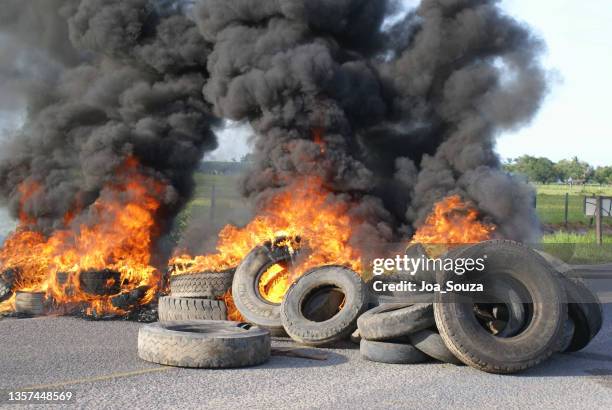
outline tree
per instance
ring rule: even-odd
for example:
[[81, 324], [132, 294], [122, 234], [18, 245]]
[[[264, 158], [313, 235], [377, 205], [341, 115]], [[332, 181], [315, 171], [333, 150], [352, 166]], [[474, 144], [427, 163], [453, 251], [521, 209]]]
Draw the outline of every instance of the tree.
[[586, 181], [590, 179], [593, 175], [593, 168], [587, 163], [579, 160], [577, 156], [570, 160], [563, 160], [558, 162], [555, 167], [558, 174], [564, 181], [568, 181], [570, 178], [574, 181]]
[[510, 161], [503, 166], [508, 171], [512, 173], [525, 175], [530, 181], [542, 183], [546, 183], [555, 182], [559, 177], [559, 176], [555, 168], [555, 164], [549, 159], [541, 157], [534, 157], [527, 155], [525, 155]]
[[612, 184], [612, 166], [602, 166], [595, 169], [593, 176], [593, 180], [598, 183], [601, 184]]

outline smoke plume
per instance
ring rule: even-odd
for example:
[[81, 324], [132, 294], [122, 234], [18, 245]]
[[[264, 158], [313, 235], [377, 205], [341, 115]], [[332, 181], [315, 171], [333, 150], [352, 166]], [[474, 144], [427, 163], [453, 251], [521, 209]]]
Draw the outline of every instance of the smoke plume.
[[[501, 171], [499, 158], [495, 153], [495, 137], [501, 132], [519, 127], [532, 119], [547, 91], [546, 76], [537, 59], [543, 45], [528, 29], [503, 13], [493, 0], [426, 0], [397, 23], [385, 28], [386, 18], [396, 14], [397, 2], [357, 0], [202, 0], [196, 7], [197, 24], [206, 41], [214, 45], [208, 60], [209, 78], [203, 92], [218, 116], [251, 122], [257, 134], [254, 170], [244, 179], [243, 192], [254, 199], [264, 198], [303, 175], [319, 175], [339, 199], [354, 202], [353, 212], [363, 224], [356, 234], [372, 242], [405, 236], [421, 223], [436, 202], [453, 193], [472, 201], [499, 229], [499, 236], [521, 240], [535, 240], [538, 234], [531, 189]], [[322, 135], [325, 151], [317, 143], [314, 133]]]
[[[6, 91], [10, 97], [21, 99], [28, 106], [25, 123], [16, 136], [2, 145], [0, 163], [0, 196], [9, 206], [14, 216], [20, 215], [35, 229], [47, 233], [59, 228], [66, 228], [66, 214], [77, 213], [78, 222], [87, 221], [89, 207], [102, 196], [103, 188], [109, 184], [120, 185], [124, 174], [118, 171], [129, 158], [137, 159], [140, 173], [164, 183], [164, 189], [154, 194], [162, 205], [159, 224], [161, 230], [167, 229], [172, 218], [191, 195], [193, 187], [192, 175], [204, 152], [216, 148], [216, 140], [211, 129], [217, 122], [201, 92], [207, 78], [206, 62], [210, 49], [180, 2], [137, 0], [8, 0], [3, 2], [0, 23], [0, 38], [8, 47], [0, 56], [0, 83], [13, 85]], [[36, 184], [36, 189], [28, 195], [24, 195], [24, 184]]]

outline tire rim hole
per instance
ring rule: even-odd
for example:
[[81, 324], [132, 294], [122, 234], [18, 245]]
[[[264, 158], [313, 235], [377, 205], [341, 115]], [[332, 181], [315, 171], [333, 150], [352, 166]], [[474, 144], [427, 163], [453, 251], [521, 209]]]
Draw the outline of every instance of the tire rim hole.
[[317, 288], [310, 292], [303, 300], [300, 307], [303, 316], [308, 320], [314, 322], [324, 322], [331, 319], [341, 312], [345, 305], [346, 301], [346, 295], [339, 287], [331, 285], [321, 287]]

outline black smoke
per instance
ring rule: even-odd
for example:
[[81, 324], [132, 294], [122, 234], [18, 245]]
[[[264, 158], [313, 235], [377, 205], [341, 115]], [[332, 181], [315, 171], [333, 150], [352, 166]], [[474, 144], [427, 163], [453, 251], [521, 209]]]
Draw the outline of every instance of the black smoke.
[[[104, 185], [117, 179], [116, 169], [131, 155], [139, 160], [143, 172], [164, 181], [168, 187], [160, 198], [165, 208], [159, 224], [165, 226], [193, 194], [192, 174], [204, 153], [217, 147], [212, 129], [220, 118], [250, 122], [256, 134], [253, 167], [242, 183], [243, 193], [257, 204], [304, 175], [319, 175], [336, 201], [351, 201], [351, 215], [360, 222], [353, 241], [372, 244], [408, 237], [430, 211], [434, 203], [453, 193], [475, 203], [487, 219], [499, 226], [499, 236], [528, 241], [537, 239], [538, 231], [530, 188], [501, 171], [495, 148], [495, 136], [531, 121], [547, 91], [546, 74], [537, 60], [544, 46], [526, 27], [504, 14], [493, 0], [423, 0], [418, 7], [390, 27], [387, 20], [398, 13], [399, 0], [201, 0], [197, 2], [162, 0], [4, 0], [0, 20], [0, 109], [22, 100], [27, 106], [27, 119], [17, 135], [0, 147], [0, 196], [16, 215], [23, 197], [18, 188], [24, 181], [38, 181], [44, 188], [26, 201], [22, 209], [36, 220], [36, 228], [48, 232], [64, 225], [64, 215], [77, 206], [85, 211], [98, 198]], [[323, 136], [325, 150], [316, 142], [315, 133]]]
[[[533, 119], [547, 91], [546, 75], [537, 59], [544, 45], [524, 26], [502, 12], [494, 0], [425, 0], [398, 22], [387, 28], [387, 18], [397, 14], [398, 3], [386, 0], [202, 0], [196, 7], [197, 24], [206, 41], [215, 45], [208, 59], [209, 78], [203, 93], [220, 117], [250, 121], [257, 134], [254, 170], [244, 179], [243, 192], [254, 199], [264, 198], [303, 175], [320, 175], [337, 198], [358, 204], [352, 210], [363, 223], [356, 235], [374, 241], [406, 236], [423, 221], [434, 203], [451, 194], [458, 194], [477, 205], [486, 218], [499, 226], [498, 235], [519, 240], [536, 240], [538, 232], [530, 188], [501, 171], [499, 159], [495, 152], [495, 137], [502, 131], [514, 129]], [[321, 130], [326, 146], [324, 154], [313, 139], [313, 131]]]
[[24, 200], [19, 185], [34, 182], [42, 186], [21, 207], [37, 229], [47, 233], [64, 226], [66, 212], [77, 210], [86, 215], [89, 206], [99, 198], [105, 185], [121, 183], [119, 170], [130, 156], [140, 163], [140, 173], [157, 179], [167, 187], [156, 198], [161, 202], [160, 229], [167, 229], [173, 217], [192, 195], [193, 185], [192, 175], [204, 152], [215, 149], [217, 143], [211, 128], [218, 123], [200, 92], [207, 79], [206, 62], [211, 50], [181, 2], [138, 0], [7, 0], [2, 3], [0, 22], [0, 40], [8, 46], [0, 56], [0, 83], [11, 85], [4, 97], [20, 99], [27, 108], [25, 123], [15, 137], [1, 144], [0, 165], [0, 195], [16, 217]]

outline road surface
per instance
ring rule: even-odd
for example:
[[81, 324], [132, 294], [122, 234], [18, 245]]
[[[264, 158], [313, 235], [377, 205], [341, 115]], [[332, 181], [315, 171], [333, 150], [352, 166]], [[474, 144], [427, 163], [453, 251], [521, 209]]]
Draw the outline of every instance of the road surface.
[[[365, 408], [371, 409], [406, 408], [432, 409], [457, 408], [608, 409], [612, 408], [612, 327], [609, 322], [612, 312], [612, 304], [605, 307], [606, 322], [602, 331], [584, 352], [555, 356], [544, 364], [523, 374], [510, 376], [489, 375], [470, 368], [434, 363], [415, 365], [384, 365], [365, 361], [360, 358], [358, 349], [349, 344], [341, 348], [316, 350], [329, 356], [325, 361], [275, 356], [266, 364], [254, 368], [230, 370], [200, 370], [165, 367], [142, 361], [137, 356], [136, 342], [139, 323], [121, 321], [95, 322], [74, 318], [0, 319], [0, 389], [18, 390], [32, 388], [75, 391], [76, 400], [72, 405], [81, 408], [149, 408], [274, 409], [287, 408], [310, 409]], [[275, 346], [292, 345], [286, 341], [274, 341]], [[3, 405], [14, 409], [15, 405]]]

